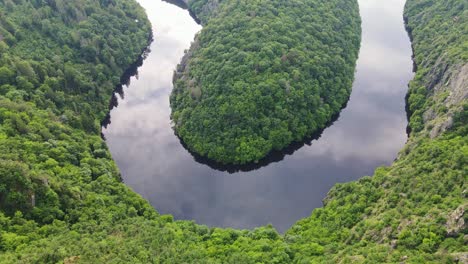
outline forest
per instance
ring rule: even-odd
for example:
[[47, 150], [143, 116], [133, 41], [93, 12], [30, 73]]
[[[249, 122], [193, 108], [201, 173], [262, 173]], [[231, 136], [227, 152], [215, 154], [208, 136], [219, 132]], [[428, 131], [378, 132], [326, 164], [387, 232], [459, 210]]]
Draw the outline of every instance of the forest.
[[323, 128], [343, 107], [350, 95], [360, 42], [360, 20], [357, 1], [336, 0], [330, 1], [304, 0], [298, 1], [243, 1], [194, 1], [188, 2], [194, 11], [202, 13], [201, 19], [204, 26], [174, 75], [174, 87], [171, 97], [172, 118], [176, 133], [192, 151], [220, 163], [241, 164], [258, 161], [274, 150], [281, 150], [295, 141], [300, 141]]
[[211, 228], [188, 221], [177, 221], [170, 215], [161, 215], [143, 199], [123, 184], [118, 170], [100, 134], [100, 123], [107, 113], [112, 93], [125, 69], [140, 57], [151, 38], [151, 29], [143, 9], [133, 0], [48, 0], [7, 0], [0, 2], [0, 263], [402, 263], [462, 263], [467, 256], [467, 229], [468, 121], [468, 101], [463, 95], [468, 89], [462, 81], [466, 73], [468, 57], [466, 28], [468, 24], [466, 2], [462, 0], [408, 0], [405, 10], [405, 21], [413, 42], [417, 72], [411, 83], [407, 99], [411, 131], [409, 141], [393, 165], [377, 169], [372, 177], [365, 177], [358, 181], [335, 185], [324, 201], [324, 207], [313, 211], [310, 217], [300, 220], [282, 236], [271, 225], [249, 230]]

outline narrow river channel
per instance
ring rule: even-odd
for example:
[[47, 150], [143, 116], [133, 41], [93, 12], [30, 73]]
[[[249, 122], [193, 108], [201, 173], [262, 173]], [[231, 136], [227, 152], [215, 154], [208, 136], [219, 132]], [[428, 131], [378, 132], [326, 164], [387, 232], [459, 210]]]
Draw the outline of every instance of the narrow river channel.
[[120, 169], [125, 183], [148, 200], [162, 214], [172, 214], [177, 219], [192, 219], [200, 224], [223, 227], [249, 228], [272, 223], [281, 233], [298, 220], [309, 215], [313, 209], [322, 206], [322, 200], [334, 184], [356, 180], [363, 176], [372, 175], [376, 167], [391, 164], [407, 139], [406, 130], [405, 96], [408, 82], [412, 77], [411, 45], [403, 24], [404, 0], [377, 1], [373, 0], [359, 0], [363, 31], [361, 49], [352, 94], [349, 102], [336, 121], [317, 138], [292, 147], [283, 153], [277, 153], [264, 163], [254, 166], [241, 168], [217, 166], [196, 158], [183, 147], [171, 128], [169, 98], [172, 87], [172, 77], [173, 71], [196, 34], [201, 28], [192, 18], [187, 10], [160, 0], [138, 0], [146, 10], [153, 26], [155, 40], [151, 45], [151, 51], [129, 86], [124, 88], [124, 98], [118, 97], [119, 105], [111, 111], [111, 124], [103, 131], [112, 154]]

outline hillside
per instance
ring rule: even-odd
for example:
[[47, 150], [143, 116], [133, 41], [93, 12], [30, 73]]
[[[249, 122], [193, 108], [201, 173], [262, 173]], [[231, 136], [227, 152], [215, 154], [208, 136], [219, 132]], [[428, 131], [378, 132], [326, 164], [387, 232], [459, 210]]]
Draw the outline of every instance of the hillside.
[[[150, 37], [150, 26], [141, 7], [132, 0], [107, 1], [87, 0], [66, 1], [54, 0], [45, 4], [40, 1], [1, 1], [0, 6], [0, 263], [337, 263], [450, 263], [467, 261], [467, 205], [468, 145], [467, 95], [468, 91], [467, 9], [464, 0], [408, 0], [404, 16], [413, 41], [417, 72], [408, 94], [411, 133], [408, 143], [392, 166], [377, 169], [374, 175], [355, 182], [337, 185], [330, 192], [322, 208], [314, 210], [310, 217], [301, 220], [282, 236], [271, 226], [250, 230], [210, 228], [187, 221], [175, 221], [171, 216], [158, 214], [148, 203], [120, 182], [119, 173], [100, 135], [99, 125], [107, 113], [112, 93], [125, 69], [138, 60]], [[202, 0], [194, 13], [204, 11], [208, 20], [211, 13]]]
[[223, 164], [245, 164], [258, 161], [274, 150], [282, 150], [293, 142], [299, 142], [324, 128], [349, 100], [360, 42], [360, 18], [356, 1], [336, 0], [326, 2], [314, 0], [288, 1], [217, 1], [189, 1], [189, 5], [205, 25], [174, 74], [174, 88], [171, 95], [172, 118], [175, 131], [191, 151]]
[[[468, 150], [467, 139], [468, 56], [466, 31], [468, 24], [466, 3], [459, 1], [408, 0], [405, 9], [405, 19], [410, 36], [413, 41], [416, 75], [410, 86], [407, 105], [410, 115], [410, 139], [397, 160], [392, 166], [377, 169], [373, 177], [366, 177], [356, 182], [336, 185], [330, 192], [322, 209], [315, 210], [310, 218], [302, 219], [287, 232], [284, 239], [297, 250], [296, 260], [360, 262], [377, 263], [390, 262], [427, 263], [448, 263], [456, 259], [465, 264], [468, 256], [467, 237], [467, 216], [465, 212], [467, 205]], [[321, 246], [326, 257], [317, 257], [315, 252], [303, 245], [308, 243]]]

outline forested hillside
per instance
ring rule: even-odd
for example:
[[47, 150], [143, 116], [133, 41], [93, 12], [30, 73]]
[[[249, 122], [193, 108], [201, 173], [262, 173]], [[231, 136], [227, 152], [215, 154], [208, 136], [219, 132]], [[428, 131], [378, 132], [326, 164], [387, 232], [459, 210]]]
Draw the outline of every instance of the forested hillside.
[[[452, 263], [458, 259], [460, 264], [468, 261], [467, 221], [468, 217], [465, 212], [468, 205], [467, 193], [468, 183], [468, 63], [468, 13], [466, 1], [454, 0], [441, 1], [429, 0], [408, 0], [405, 9], [405, 17], [415, 53], [416, 76], [410, 84], [407, 107], [410, 112], [410, 139], [393, 166], [377, 169], [374, 175], [352, 183], [339, 184], [330, 191], [323, 208], [314, 210], [311, 217], [301, 220], [285, 234], [285, 241], [291, 244], [297, 261], [353, 263], [357, 262], [378, 263]], [[314, 251], [308, 244], [320, 248], [321, 252]]]
[[349, 97], [360, 43], [360, 22], [357, 1], [341, 0], [323, 1], [311, 0], [289, 1], [269, 1], [251, 0], [231, 1], [193, 0], [188, 3], [205, 25], [176, 71], [174, 78], [174, 89], [171, 96], [172, 117], [175, 131], [192, 151], [221, 163], [245, 164], [258, 161], [273, 150], [281, 150], [294, 141], [300, 141], [321, 129], [339, 112]]
[[[99, 123], [105, 115], [112, 92], [125, 69], [138, 59], [150, 36], [150, 27], [141, 7], [132, 0], [100, 0], [50, 1], [16, 0], [0, 2], [0, 263], [337, 263], [444, 263], [465, 262], [468, 256], [466, 215], [468, 162], [467, 77], [467, 10], [465, 0], [408, 0], [405, 15], [414, 43], [415, 59], [418, 71], [410, 86], [407, 106], [411, 112], [411, 134], [409, 142], [393, 166], [377, 169], [374, 176], [356, 182], [338, 185], [330, 191], [324, 206], [296, 224], [283, 237], [269, 226], [251, 230], [236, 230], [204, 227], [189, 221], [174, 221], [171, 216], [161, 216], [144, 200], [120, 182], [118, 171], [99, 133]], [[47, 31], [48, 20], [53, 28]]]
[[152, 263], [184, 263], [213, 261], [250, 263], [275, 258], [285, 263], [291, 259], [281, 238], [273, 228], [267, 227], [252, 231], [241, 231], [207, 228], [188, 221], [174, 222], [171, 216], [160, 216], [148, 203], [120, 182], [120, 175], [100, 134], [100, 124], [106, 115], [113, 90], [118, 84], [125, 69], [138, 59], [150, 40], [150, 26], [143, 9], [133, 0], [102, 0], [50, 1], [17, 0], [0, 2], [0, 263]]

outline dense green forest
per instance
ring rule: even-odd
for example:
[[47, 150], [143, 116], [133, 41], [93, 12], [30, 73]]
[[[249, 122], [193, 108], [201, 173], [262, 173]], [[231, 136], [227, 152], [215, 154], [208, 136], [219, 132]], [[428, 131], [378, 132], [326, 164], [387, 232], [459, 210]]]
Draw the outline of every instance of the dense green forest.
[[175, 131], [192, 151], [221, 163], [243, 164], [258, 161], [273, 150], [281, 150], [295, 141], [300, 141], [321, 129], [340, 111], [350, 95], [360, 42], [360, 22], [357, 1], [342, 0], [322, 1], [315, 0], [283, 1], [242, 0], [238, 1], [196, 1], [188, 2], [196, 14], [201, 13], [201, 20], [205, 25], [176, 71], [174, 78], [174, 89], [171, 96], [172, 117]]
[[[0, 2], [0, 263], [402, 263], [463, 263], [467, 257], [467, 194], [468, 154], [467, 85], [463, 80], [468, 73], [467, 16], [466, 2], [462, 0], [408, 0], [404, 16], [413, 40], [417, 73], [410, 85], [407, 104], [411, 114], [411, 135], [408, 143], [393, 166], [379, 168], [372, 177], [365, 177], [356, 182], [336, 185], [330, 192], [323, 208], [314, 210], [310, 217], [301, 220], [282, 236], [271, 226], [248, 230], [210, 228], [187, 221], [175, 221], [170, 215], [160, 215], [144, 200], [120, 182], [119, 173], [99, 133], [99, 123], [105, 115], [112, 92], [125, 68], [138, 58], [148, 42], [150, 27], [142, 9], [132, 0], [97, 0], [53, 1], [16, 0]], [[47, 20], [54, 30], [47, 33]], [[95, 56], [86, 57], [89, 48]]]

